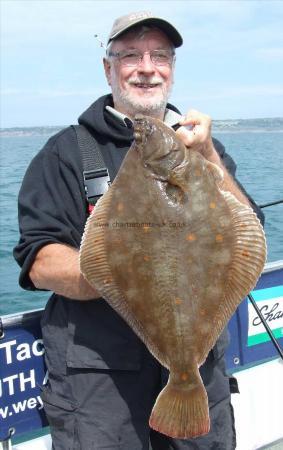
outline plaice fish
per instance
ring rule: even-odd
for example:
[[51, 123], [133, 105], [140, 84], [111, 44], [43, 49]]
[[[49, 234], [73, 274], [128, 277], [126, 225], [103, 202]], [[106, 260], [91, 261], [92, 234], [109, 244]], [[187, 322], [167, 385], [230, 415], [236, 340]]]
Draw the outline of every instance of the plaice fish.
[[209, 162], [196, 151], [186, 148], [173, 131], [158, 120], [143, 116], [137, 116], [134, 122], [135, 138], [112, 185], [99, 201], [87, 222], [80, 250], [80, 267], [84, 276], [133, 329], [160, 363], [170, 370], [169, 382], [158, 396], [151, 414], [149, 423], [152, 428], [168, 436], [179, 438], [194, 437], [208, 433], [210, 427], [207, 394], [199, 373], [199, 368], [238, 305], [254, 286], [263, 268], [266, 257], [266, 249], [264, 233], [259, 221], [250, 207], [242, 204], [230, 193], [223, 190], [223, 173], [219, 167]]

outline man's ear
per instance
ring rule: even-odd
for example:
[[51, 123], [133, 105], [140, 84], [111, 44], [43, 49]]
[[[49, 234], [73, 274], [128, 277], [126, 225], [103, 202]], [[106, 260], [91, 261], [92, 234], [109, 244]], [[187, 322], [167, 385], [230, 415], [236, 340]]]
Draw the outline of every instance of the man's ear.
[[109, 86], [110, 85], [111, 87], [111, 78], [110, 69], [110, 65], [109, 61], [105, 58], [103, 58], [103, 60], [105, 75]]

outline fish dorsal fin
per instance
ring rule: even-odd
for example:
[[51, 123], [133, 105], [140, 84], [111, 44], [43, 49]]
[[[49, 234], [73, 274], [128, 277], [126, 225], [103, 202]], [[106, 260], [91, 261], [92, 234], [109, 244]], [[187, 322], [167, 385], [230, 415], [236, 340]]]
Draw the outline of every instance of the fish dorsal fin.
[[[242, 204], [229, 192], [221, 191], [226, 201], [232, 216], [232, 227], [236, 237], [233, 246], [233, 254], [230, 269], [227, 274], [227, 278], [226, 289], [222, 301], [219, 301], [219, 305], [212, 318], [214, 323], [215, 331], [207, 345], [207, 348], [212, 348], [225, 325], [240, 303], [254, 287], [264, 267], [266, 259], [266, 242], [264, 232], [259, 220], [251, 207]], [[201, 359], [204, 360], [207, 355], [203, 354]]]

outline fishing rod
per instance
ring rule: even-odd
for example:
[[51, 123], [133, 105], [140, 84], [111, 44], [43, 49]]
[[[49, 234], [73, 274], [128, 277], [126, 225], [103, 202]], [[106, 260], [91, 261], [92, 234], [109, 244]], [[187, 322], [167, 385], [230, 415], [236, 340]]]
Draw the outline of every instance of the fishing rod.
[[[283, 352], [277, 341], [277, 340], [267, 322], [257, 305], [256, 302], [253, 297], [250, 292], [250, 294], [248, 294], [248, 297], [255, 310], [263, 325], [271, 340], [273, 344], [280, 356], [283, 361]], [[283, 199], [264, 204], [259, 206], [261, 209], [267, 207], [283, 203]]]
[[283, 199], [279, 200], [272, 202], [260, 205], [258, 206], [262, 209], [266, 207], [267, 207], [283, 203]]

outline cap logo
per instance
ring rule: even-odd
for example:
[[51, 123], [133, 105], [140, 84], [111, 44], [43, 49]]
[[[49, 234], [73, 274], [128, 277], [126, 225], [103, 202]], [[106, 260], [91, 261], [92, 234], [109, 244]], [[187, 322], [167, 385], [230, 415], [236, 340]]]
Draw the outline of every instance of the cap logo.
[[145, 19], [153, 16], [152, 15], [150, 12], [144, 11], [145, 12], [135, 13], [131, 14], [129, 17], [129, 21], [134, 21], [142, 19]]

